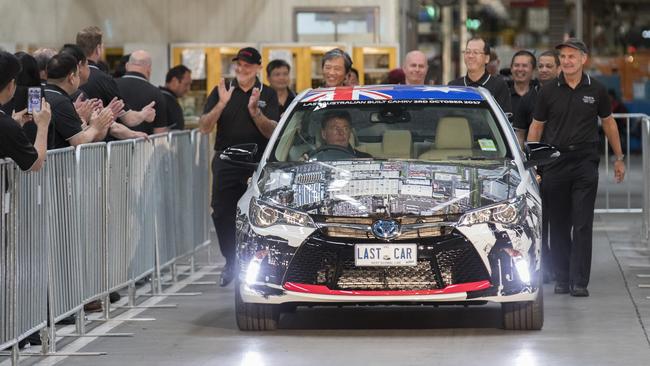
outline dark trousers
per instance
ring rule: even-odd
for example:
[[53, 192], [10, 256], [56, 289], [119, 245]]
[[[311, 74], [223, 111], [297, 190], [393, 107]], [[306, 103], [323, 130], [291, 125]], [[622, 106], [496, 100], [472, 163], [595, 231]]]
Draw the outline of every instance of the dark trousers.
[[565, 153], [561, 159], [550, 166], [544, 168], [542, 183], [543, 202], [546, 206], [543, 210], [548, 219], [550, 233], [549, 237], [554, 274], [557, 282], [586, 287], [589, 282], [592, 251], [592, 232], [595, 201], [598, 183], [598, 169], [599, 157], [596, 151]]
[[252, 174], [252, 170], [237, 167], [220, 160], [217, 153], [212, 162], [213, 179], [212, 196], [211, 206], [213, 211], [212, 216], [218, 239], [221, 252], [226, 259], [226, 263], [233, 266], [235, 262], [235, 235], [236, 231], [235, 224], [237, 202], [245, 192], [247, 188], [247, 180]]

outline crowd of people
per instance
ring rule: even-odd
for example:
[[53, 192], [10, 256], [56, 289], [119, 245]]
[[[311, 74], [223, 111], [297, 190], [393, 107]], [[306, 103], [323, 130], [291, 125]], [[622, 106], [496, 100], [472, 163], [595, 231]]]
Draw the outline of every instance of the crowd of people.
[[[539, 171], [541, 177], [545, 227], [544, 231], [547, 273], [556, 280], [555, 292], [586, 297], [590, 271], [593, 212], [598, 180], [599, 117], [616, 159], [614, 169], [616, 180], [621, 181], [625, 175], [624, 159], [608, 93], [604, 86], [582, 71], [590, 53], [584, 43], [576, 39], [570, 39], [538, 55], [527, 50], [516, 51], [510, 62], [511, 80], [506, 80], [496, 73], [500, 62], [485, 39], [471, 38], [461, 53], [468, 72], [448, 85], [486, 88], [509, 118], [521, 143], [528, 141], [552, 144], [562, 153], [561, 158]], [[182, 65], [170, 68], [163, 87], [150, 84], [152, 58], [144, 49], [133, 52], [126, 58], [118, 79], [101, 69], [100, 61], [103, 51], [102, 31], [94, 26], [78, 32], [75, 44], [66, 44], [59, 50], [41, 49], [32, 54], [0, 52], [0, 158], [11, 156], [23, 170], [37, 170], [43, 166], [46, 149], [53, 149], [95, 141], [136, 138], [184, 127], [183, 112], [177, 100], [189, 91], [192, 80], [190, 69]], [[267, 86], [261, 82], [262, 58], [257, 48], [241, 48], [234, 59], [235, 79], [228, 81], [222, 79], [210, 93], [199, 121], [200, 131], [210, 133], [217, 127], [215, 149], [217, 153], [213, 161], [212, 216], [226, 265], [221, 276], [221, 286], [227, 286], [235, 276], [235, 215], [237, 202], [246, 189], [251, 170], [223, 163], [218, 153], [233, 145], [254, 142], [258, 147], [256, 159], [260, 158], [280, 118], [297, 95], [290, 87], [290, 64], [282, 60], [272, 60], [266, 66]], [[359, 76], [351, 57], [343, 50], [336, 48], [325, 53], [322, 59], [323, 87], [358, 86]], [[403, 68], [392, 70], [386, 77], [386, 83], [424, 85], [428, 66], [426, 55], [417, 49], [406, 53]], [[43, 97], [40, 110], [27, 113], [27, 89], [41, 87]], [[334, 122], [346, 125], [346, 118], [334, 118], [330, 126], [340, 129]]]

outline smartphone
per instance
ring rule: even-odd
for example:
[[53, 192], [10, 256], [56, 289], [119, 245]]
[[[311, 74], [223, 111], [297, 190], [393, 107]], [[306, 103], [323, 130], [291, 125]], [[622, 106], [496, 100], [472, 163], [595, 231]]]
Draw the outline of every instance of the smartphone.
[[40, 87], [28, 87], [27, 105], [28, 113], [39, 112], [41, 109], [42, 92]]

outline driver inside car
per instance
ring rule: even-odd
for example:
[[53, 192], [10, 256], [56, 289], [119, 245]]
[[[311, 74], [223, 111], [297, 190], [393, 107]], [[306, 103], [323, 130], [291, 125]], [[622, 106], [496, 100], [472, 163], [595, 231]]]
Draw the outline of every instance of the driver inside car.
[[322, 160], [334, 160], [356, 158], [373, 158], [370, 154], [359, 151], [355, 149], [350, 145], [351, 129], [351, 115], [346, 111], [330, 111], [324, 114], [321, 125], [321, 136], [324, 144], [310, 153], [308, 157], [311, 159]]

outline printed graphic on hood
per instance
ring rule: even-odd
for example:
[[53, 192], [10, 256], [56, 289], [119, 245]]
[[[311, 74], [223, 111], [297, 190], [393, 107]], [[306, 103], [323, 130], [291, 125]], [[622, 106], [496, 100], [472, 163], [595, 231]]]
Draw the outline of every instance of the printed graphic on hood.
[[337, 161], [333, 162], [269, 163], [264, 169], [259, 185], [262, 200], [312, 214], [355, 217], [417, 215], [421, 216], [455, 214], [508, 199], [514, 197], [516, 188], [521, 179], [516, 167], [511, 162], [469, 162], [465, 165], [398, 161]]

